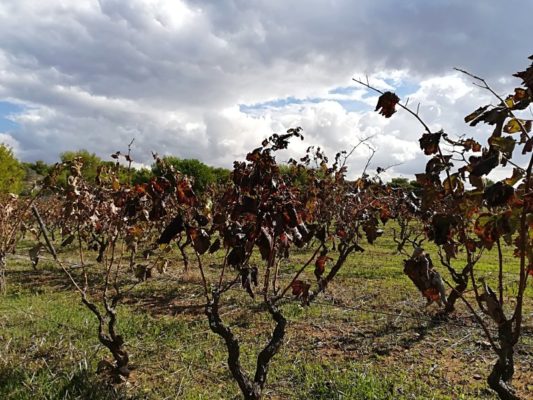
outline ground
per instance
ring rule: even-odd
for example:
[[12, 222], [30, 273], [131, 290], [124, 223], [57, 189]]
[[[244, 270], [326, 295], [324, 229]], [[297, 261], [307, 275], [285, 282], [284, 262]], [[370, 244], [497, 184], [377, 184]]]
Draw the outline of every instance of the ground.
[[[193, 262], [187, 273], [178, 260], [163, 274], [158, 274], [128, 294], [119, 308], [119, 329], [126, 342], [134, 369], [129, 383], [107, 384], [105, 374], [96, 374], [98, 362], [110, 356], [96, 338], [95, 318], [83, 305], [61, 270], [47, 257], [33, 270], [26, 254], [31, 243], [23, 242], [16, 255], [10, 257], [8, 264], [8, 293], [0, 299], [0, 399], [239, 399], [239, 391], [227, 369], [225, 348], [221, 339], [210, 331], [203, 309], [201, 281]], [[495, 395], [487, 387], [486, 380], [495, 358], [486, 337], [464, 304], [458, 303], [457, 311], [445, 320], [439, 317], [439, 307], [435, 304], [425, 307], [425, 300], [403, 273], [402, 256], [394, 253], [394, 243], [384, 237], [373, 245], [364, 245], [366, 252], [353, 255], [339, 277], [317, 301], [305, 308], [296, 300], [288, 301], [281, 307], [289, 322], [285, 344], [271, 364], [265, 395], [265, 399], [496, 399]], [[258, 351], [267, 341], [273, 325], [267, 314], [239, 287], [223, 296], [222, 317], [242, 339], [243, 364], [250, 369]], [[533, 285], [530, 281], [528, 288], [522, 339], [516, 349], [516, 369], [512, 384], [524, 399], [533, 397]], [[510, 296], [516, 291], [517, 263], [509, 250], [505, 256], [505, 286]], [[495, 276], [496, 256], [494, 251], [486, 253], [477, 268], [491, 283]], [[301, 250], [290, 264], [284, 264], [282, 268], [287, 277], [306, 259], [307, 251]], [[216, 275], [221, 255], [215, 255], [210, 261], [208, 275]], [[76, 253], [67, 249], [62, 256], [73, 257]], [[311, 268], [306, 279], [314, 280]], [[448, 276], [442, 267], [437, 266], [444, 276]]]

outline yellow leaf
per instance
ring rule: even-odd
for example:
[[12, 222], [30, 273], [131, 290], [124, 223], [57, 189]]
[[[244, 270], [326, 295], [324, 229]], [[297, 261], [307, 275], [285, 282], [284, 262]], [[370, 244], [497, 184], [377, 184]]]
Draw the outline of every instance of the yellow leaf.
[[504, 132], [511, 134], [520, 132], [522, 131], [521, 124], [528, 133], [531, 129], [531, 120], [516, 119], [512, 119], [511, 118], [503, 128]]
[[521, 169], [517, 168], [513, 168], [513, 173], [511, 177], [504, 180], [504, 183], [511, 186], [515, 185], [518, 181], [524, 177], [524, 173]]
[[505, 103], [508, 108], [511, 109], [514, 107], [514, 100], [512, 95], [510, 95], [505, 99]]
[[120, 189], [120, 182], [116, 179], [114, 179], [112, 183], [112, 189], [116, 191]]

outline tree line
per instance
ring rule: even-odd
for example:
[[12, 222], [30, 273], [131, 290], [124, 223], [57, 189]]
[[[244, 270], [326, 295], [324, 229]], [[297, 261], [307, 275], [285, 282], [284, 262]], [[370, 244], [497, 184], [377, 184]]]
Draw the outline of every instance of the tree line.
[[[50, 174], [54, 167], [54, 163], [47, 163], [42, 160], [37, 160], [33, 162], [23, 162], [17, 159], [12, 150], [7, 145], [0, 143], [0, 193], [27, 194], [39, 180]], [[166, 156], [161, 158], [179, 171], [193, 180], [193, 189], [199, 193], [203, 193], [210, 186], [227, 183], [231, 171], [225, 168], [210, 166], [197, 159], [185, 159], [173, 156]], [[90, 182], [94, 183], [97, 176], [99, 168], [117, 168], [117, 161], [106, 161], [85, 149], [73, 151], [68, 151], [60, 154], [60, 163], [68, 163], [75, 159], [80, 159], [83, 165], [82, 170], [83, 176]], [[126, 165], [118, 164], [118, 172], [117, 176], [121, 184], [130, 184], [137, 185], [149, 182], [152, 178], [160, 176], [164, 173], [155, 161], [149, 168], [130, 168]], [[400, 188], [410, 192], [419, 193], [421, 186], [416, 181], [401, 177], [395, 177], [390, 180], [389, 185], [394, 188]], [[291, 176], [299, 185], [304, 185], [309, 178], [308, 171], [299, 171], [297, 175], [292, 171], [290, 165], [280, 164], [280, 173], [285, 176]], [[58, 179], [59, 185], [65, 187], [67, 175], [65, 171]]]
[[[23, 194], [28, 193], [39, 180], [49, 175], [55, 165], [39, 160], [32, 162], [23, 162], [17, 159], [9, 147], [0, 143], [0, 193], [8, 193]], [[69, 163], [78, 158], [82, 163], [82, 174], [89, 182], [94, 183], [99, 173], [99, 169], [105, 168], [118, 170], [117, 178], [121, 184], [130, 184], [137, 185], [147, 183], [153, 178], [159, 176], [163, 173], [155, 161], [149, 168], [133, 168], [120, 164], [116, 160], [106, 161], [85, 149], [63, 152], [60, 156], [60, 163]], [[229, 169], [210, 166], [196, 159], [185, 159], [173, 156], [161, 157], [165, 162], [192, 179], [194, 190], [200, 193], [204, 192], [209, 186], [226, 183], [230, 174]], [[62, 187], [66, 186], [67, 173], [63, 172], [58, 178], [57, 184]]]

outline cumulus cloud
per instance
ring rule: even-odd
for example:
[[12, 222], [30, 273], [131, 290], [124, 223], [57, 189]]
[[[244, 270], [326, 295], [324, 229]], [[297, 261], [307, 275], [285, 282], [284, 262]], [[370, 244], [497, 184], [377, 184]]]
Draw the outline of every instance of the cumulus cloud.
[[16, 154], [20, 151], [19, 142], [10, 135], [9, 134], [0, 132], [0, 144], [1, 144], [8, 147], [9, 148]]
[[[398, 87], [404, 101], [408, 96], [411, 105], [421, 104], [421, 113], [432, 129], [444, 128], [448, 133], [474, 135], [481, 139], [486, 132], [464, 126], [462, 116], [491, 99], [470, 84], [469, 80], [451, 71], [453, 66], [462, 66], [493, 81], [497, 90], [511, 89], [514, 81], [504, 78], [525, 65], [526, 58], [532, 51], [527, 40], [515, 40], [529, 37], [529, 20], [533, 4], [516, 0], [506, 2], [422, 1], [365, 0], [353, 1], [295, 0], [288, 4], [279, 0], [246, 1], [242, 0], [80, 0], [72, 3], [59, 0], [4, 0], [0, 5], [0, 100], [17, 103], [23, 110], [9, 117], [19, 128], [3, 133], [1, 139], [10, 140], [18, 156], [26, 160], [55, 160], [61, 151], [84, 148], [104, 157], [123, 148], [135, 136], [135, 152], [140, 163], [150, 164], [150, 151], [200, 159], [210, 164], [230, 167], [232, 160], [241, 158], [267, 135], [296, 126], [303, 126], [307, 141], [293, 145], [292, 154], [300, 155], [308, 145], [317, 144], [333, 156], [338, 150], [349, 149], [364, 137], [376, 152], [370, 167], [395, 165], [387, 173], [409, 175], [423, 168], [424, 157], [416, 147], [421, 128], [411, 116], [400, 112], [388, 121], [372, 112], [377, 97], [350, 81], [352, 76], [368, 76], [374, 85], [386, 90]], [[349, 160], [355, 174], [363, 169], [371, 150], [361, 145]], [[513, 30], [502, 26], [512, 20]]]

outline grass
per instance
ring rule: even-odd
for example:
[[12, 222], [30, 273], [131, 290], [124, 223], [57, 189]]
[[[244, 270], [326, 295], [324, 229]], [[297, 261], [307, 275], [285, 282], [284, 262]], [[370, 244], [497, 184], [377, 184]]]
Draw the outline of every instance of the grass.
[[[136, 288], [124, 300], [119, 309], [119, 331], [124, 336], [134, 369], [130, 381], [121, 385], [107, 384], [103, 375], [96, 374], [98, 363], [110, 354], [97, 342], [95, 318], [81, 303], [59, 269], [45, 259], [34, 272], [25, 256], [23, 245], [18, 257], [8, 260], [8, 293], [0, 299], [0, 399], [237, 399], [241, 396], [227, 369], [225, 348], [220, 338], [210, 332], [203, 312], [200, 281], [196, 270], [185, 274], [178, 262], [167, 274], [159, 275]], [[462, 304], [447, 322], [433, 318], [439, 309], [434, 305], [424, 309], [425, 301], [402, 271], [402, 256], [392, 254], [395, 244], [385, 235], [373, 245], [366, 245], [364, 253], [352, 256], [326, 294], [310, 307], [303, 307], [296, 301], [283, 305], [283, 311], [289, 322], [285, 344], [272, 362], [265, 395], [267, 399], [496, 399], [484, 383], [494, 359], [483, 334], [466, 308]], [[242, 289], [230, 291], [224, 298], [222, 312], [224, 319], [242, 340], [242, 364], [251, 371], [258, 351], [266, 343], [273, 326], [271, 320]], [[532, 284], [526, 292], [525, 335], [517, 348], [514, 385], [523, 396], [532, 391], [533, 374], [530, 367], [533, 361]], [[486, 253], [476, 268], [494, 282], [497, 261], [494, 251]], [[295, 253], [296, 262], [282, 265], [282, 274], [288, 278], [309, 255], [305, 250]], [[516, 280], [517, 261], [506, 251], [506, 281]], [[213, 257], [207, 275], [216, 274], [218, 260]], [[434, 262], [443, 275], [448, 275], [433, 256]], [[314, 281], [311, 267], [304, 278]], [[515, 290], [512, 283], [508, 283], [509, 293]]]

